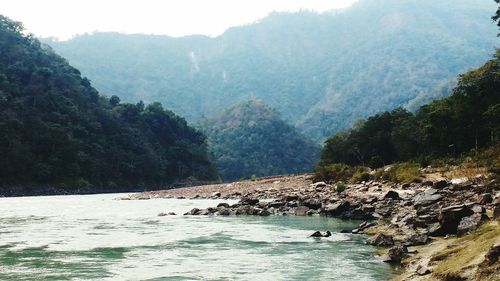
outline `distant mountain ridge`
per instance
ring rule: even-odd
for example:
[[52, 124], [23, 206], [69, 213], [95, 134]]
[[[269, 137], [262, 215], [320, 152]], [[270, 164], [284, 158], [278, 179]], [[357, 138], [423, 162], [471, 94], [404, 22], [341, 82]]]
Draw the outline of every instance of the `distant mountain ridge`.
[[307, 139], [280, 118], [280, 115], [262, 102], [257, 100], [250, 100], [239, 104], [202, 121], [203, 129], [208, 138], [208, 143], [216, 165], [221, 175], [224, 180], [234, 180], [245, 178], [284, 174], [297, 174], [311, 171], [319, 158], [319, 147]]
[[256, 23], [229, 29], [220, 37], [192, 36], [178, 38], [148, 35], [127, 35], [115, 33], [97, 33], [78, 36], [66, 42], [45, 41], [77, 67], [104, 93], [117, 95], [127, 101], [160, 101], [177, 113], [194, 122], [207, 115], [251, 98], [258, 98], [278, 110], [287, 121], [296, 126], [309, 137], [318, 141], [350, 126], [353, 121], [400, 106], [415, 108], [433, 99], [432, 92], [441, 98], [443, 85], [455, 79], [458, 74], [481, 64], [494, 52], [496, 29], [490, 18], [494, 11], [495, 2], [488, 0], [406, 0], [361, 0], [348, 9], [319, 14], [314, 12], [274, 13]]

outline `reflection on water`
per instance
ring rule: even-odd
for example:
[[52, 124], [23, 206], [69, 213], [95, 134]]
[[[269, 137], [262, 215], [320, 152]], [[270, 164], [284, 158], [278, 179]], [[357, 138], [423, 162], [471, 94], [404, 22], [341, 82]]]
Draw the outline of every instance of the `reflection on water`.
[[218, 201], [161, 199], [142, 201], [122, 201], [113, 199], [120, 196], [116, 194], [101, 195], [0, 198], [0, 280], [238, 280], [387, 280], [393, 275], [390, 267], [373, 258], [374, 249], [363, 244], [362, 237], [337, 233], [328, 238], [316, 239], [307, 237], [315, 230], [336, 230], [353, 227], [353, 223], [318, 217], [206, 217], [171, 216], [157, 217], [157, 213], [169, 211], [182, 214], [194, 207], [205, 207], [217, 205]]

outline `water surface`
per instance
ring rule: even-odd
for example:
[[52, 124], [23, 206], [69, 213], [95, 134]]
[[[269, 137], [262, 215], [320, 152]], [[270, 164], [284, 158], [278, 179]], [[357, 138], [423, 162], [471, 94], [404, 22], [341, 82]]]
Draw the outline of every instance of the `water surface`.
[[[393, 276], [393, 272], [389, 266], [374, 258], [374, 248], [364, 245], [362, 236], [336, 233], [327, 239], [316, 239], [307, 237], [315, 230], [337, 231], [354, 226], [354, 222], [347, 222], [329, 218], [313, 217], [203, 217], [181, 216], [191, 208], [214, 206], [223, 201], [161, 199], [138, 201], [127, 201], [113, 200], [121, 194], [100, 195], [0, 198], [0, 280], [358, 280], [386, 280]], [[177, 212], [177, 216], [157, 217], [158, 212]]]

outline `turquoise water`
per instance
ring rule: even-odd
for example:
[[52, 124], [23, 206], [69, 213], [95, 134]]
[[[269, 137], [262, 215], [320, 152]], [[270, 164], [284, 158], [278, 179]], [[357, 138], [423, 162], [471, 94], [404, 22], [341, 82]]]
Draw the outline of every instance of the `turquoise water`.
[[[0, 198], [0, 280], [358, 280], [386, 280], [393, 276], [391, 268], [373, 257], [374, 248], [364, 245], [362, 237], [337, 233], [326, 239], [317, 239], [307, 237], [315, 230], [338, 230], [352, 227], [353, 223], [332, 219], [316, 217], [190, 217], [181, 215], [192, 208], [214, 206], [222, 200], [190, 200], [160, 199], [140, 201], [121, 201], [112, 199], [124, 195], [108, 194], [104, 195], [29, 197], [19, 198]], [[157, 213], [175, 211], [177, 216], [158, 217]]]

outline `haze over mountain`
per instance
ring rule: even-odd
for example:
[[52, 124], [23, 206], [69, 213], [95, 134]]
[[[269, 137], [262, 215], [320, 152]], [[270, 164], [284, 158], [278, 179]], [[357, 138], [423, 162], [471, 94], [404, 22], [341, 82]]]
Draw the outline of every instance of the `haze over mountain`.
[[208, 139], [208, 143], [221, 177], [225, 180], [236, 180], [242, 178], [258, 177], [271, 175], [310, 172], [319, 159], [319, 147], [304, 137], [294, 128], [283, 121], [279, 114], [260, 101], [251, 100], [239, 104], [201, 122]]
[[178, 38], [147, 35], [126, 35], [115, 33], [95, 33], [78, 36], [68, 41], [56, 42], [47, 41], [58, 53], [67, 58], [104, 93], [117, 95], [128, 102], [161, 101], [168, 108], [195, 123], [203, 116], [208, 115], [250, 98], [258, 98], [279, 111], [286, 120], [308, 136], [319, 141], [351, 125], [353, 121], [399, 106], [407, 106], [413, 110], [435, 98], [447, 95], [456, 76], [461, 72], [480, 65], [494, 53], [496, 30], [490, 19], [495, 3], [488, 0], [407, 0], [363, 0], [344, 10], [320, 14], [312, 12], [286, 13], [274, 13], [253, 24], [229, 29], [220, 37], [193, 36]]

